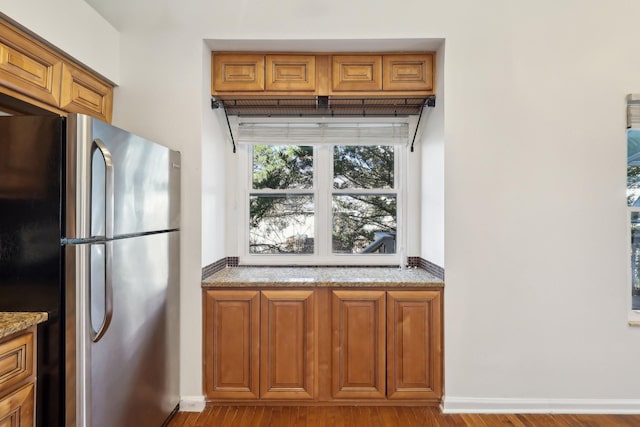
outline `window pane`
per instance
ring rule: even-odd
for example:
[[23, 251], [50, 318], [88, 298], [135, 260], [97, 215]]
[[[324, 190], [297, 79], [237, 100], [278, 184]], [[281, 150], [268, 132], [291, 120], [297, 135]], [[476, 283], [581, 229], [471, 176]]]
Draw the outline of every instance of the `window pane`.
[[295, 146], [291, 145], [283, 146], [261, 145], [257, 145], [253, 147], [253, 176], [252, 180], [254, 189], [306, 189], [313, 188], [313, 147], [309, 146]]
[[631, 257], [632, 279], [632, 310], [640, 310], [640, 212], [631, 212]]
[[250, 200], [250, 253], [255, 254], [312, 254], [314, 250], [314, 210], [313, 195], [297, 195], [293, 196], [281, 195], [251, 195]]
[[333, 182], [336, 189], [352, 188], [369, 189], [390, 189], [394, 188], [394, 150], [393, 146], [334, 146], [334, 177]]
[[629, 129], [627, 132], [627, 147], [628, 151], [627, 174], [627, 196], [628, 206], [640, 206], [640, 129]]
[[333, 195], [333, 222], [332, 243], [333, 253], [353, 253], [357, 254], [368, 253], [395, 253], [396, 219], [396, 195], [381, 196], [365, 195]]

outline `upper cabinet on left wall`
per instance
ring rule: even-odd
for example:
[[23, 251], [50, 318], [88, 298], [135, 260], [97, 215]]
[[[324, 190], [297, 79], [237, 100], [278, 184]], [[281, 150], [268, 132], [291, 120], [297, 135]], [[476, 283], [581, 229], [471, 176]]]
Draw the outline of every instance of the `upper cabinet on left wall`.
[[60, 52], [50, 47], [6, 21], [0, 19], [0, 92], [53, 111], [86, 114], [111, 123], [113, 100], [113, 85], [94, 73], [71, 60]]

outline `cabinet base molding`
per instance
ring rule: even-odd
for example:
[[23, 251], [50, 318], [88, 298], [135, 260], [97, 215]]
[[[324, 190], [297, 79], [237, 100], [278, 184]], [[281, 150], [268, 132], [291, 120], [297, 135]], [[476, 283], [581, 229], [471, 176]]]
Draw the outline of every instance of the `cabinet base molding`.
[[[219, 406], [311, 406], [321, 406], [325, 407], [336, 406], [359, 406], [394, 407], [401, 406], [414, 407], [429, 406], [436, 407], [441, 405], [440, 399], [414, 400], [409, 401], [393, 400], [343, 400], [321, 401], [297, 400], [229, 400], [222, 401], [209, 399], [205, 402]], [[183, 410], [181, 405], [181, 412]]]

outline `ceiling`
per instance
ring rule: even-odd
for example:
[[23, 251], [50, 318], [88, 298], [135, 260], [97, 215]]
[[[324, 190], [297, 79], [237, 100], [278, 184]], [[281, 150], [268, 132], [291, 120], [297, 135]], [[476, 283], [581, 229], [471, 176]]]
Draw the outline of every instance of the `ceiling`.
[[[399, 38], [389, 39], [293, 39], [234, 39], [210, 39], [205, 41], [212, 50], [223, 51], [286, 51], [325, 52], [352, 52], [437, 51], [442, 45], [444, 39], [426, 38], [403, 39]], [[208, 10], [211, 6], [210, 1], [200, 0], [192, 0], [187, 12], [183, 3], [169, 0], [84, 0], [119, 31], [128, 31], [142, 27], [159, 28], [164, 26], [181, 25], [177, 22], [192, 22], [197, 25], [194, 15], [207, 15]]]

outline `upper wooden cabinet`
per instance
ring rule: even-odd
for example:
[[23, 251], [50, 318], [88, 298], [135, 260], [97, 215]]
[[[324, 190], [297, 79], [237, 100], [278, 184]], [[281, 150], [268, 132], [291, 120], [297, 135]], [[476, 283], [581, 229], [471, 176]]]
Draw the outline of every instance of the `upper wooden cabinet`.
[[44, 47], [0, 21], [0, 84], [22, 94], [51, 105], [58, 106], [60, 97], [62, 60]]
[[362, 55], [356, 56], [340, 56], [332, 56], [332, 91], [379, 91], [383, 89], [382, 80], [382, 56], [378, 55], [374, 56], [366, 56]]
[[57, 112], [74, 112], [87, 114], [105, 121], [111, 122], [113, 98], [113, 85], [69, 59], [60, 52], [46, 45], [30, 35], [0, 19], [0, 92]]
[[62, 88], [61, 93], [60, 106], [63, 110], [71, 112], [81, 113], [93, 116], [107, 122], [111, 121], [112, 106], [113, 100], [113, 88], [109, 85], [80, 69], [63, 63], [62, 72]]
[[213, 73], [212, 86], [216, 88], [220, 91], [262, 91], [265, 89], [264, 82], [264, 55], [258, 55], [218, 54], [213, 56], [212, 73]]
[[271, 91], [314, 91], [316, 87], [315, 56], [311, 55], [302, 56], [300, 55], [266, 55], [266, 90]]
[[294, 97], [317, 96], [352, 97], [371, 97], [426, 96], [434, 94], [434, 54], [429, 52], [409, 53], [343, 53], [339, 54], [321, 53], [246, 53], [212, 52], [212, 95], [222, 99], [237, 97], [263, 97], [286, 96]]
[[415, 55], [408, 54], [404, 55], [385, 55], [383, 58], [383, 88], [387, 90], [429, 91], [433, 89], [433, 56], [428, 54]]

